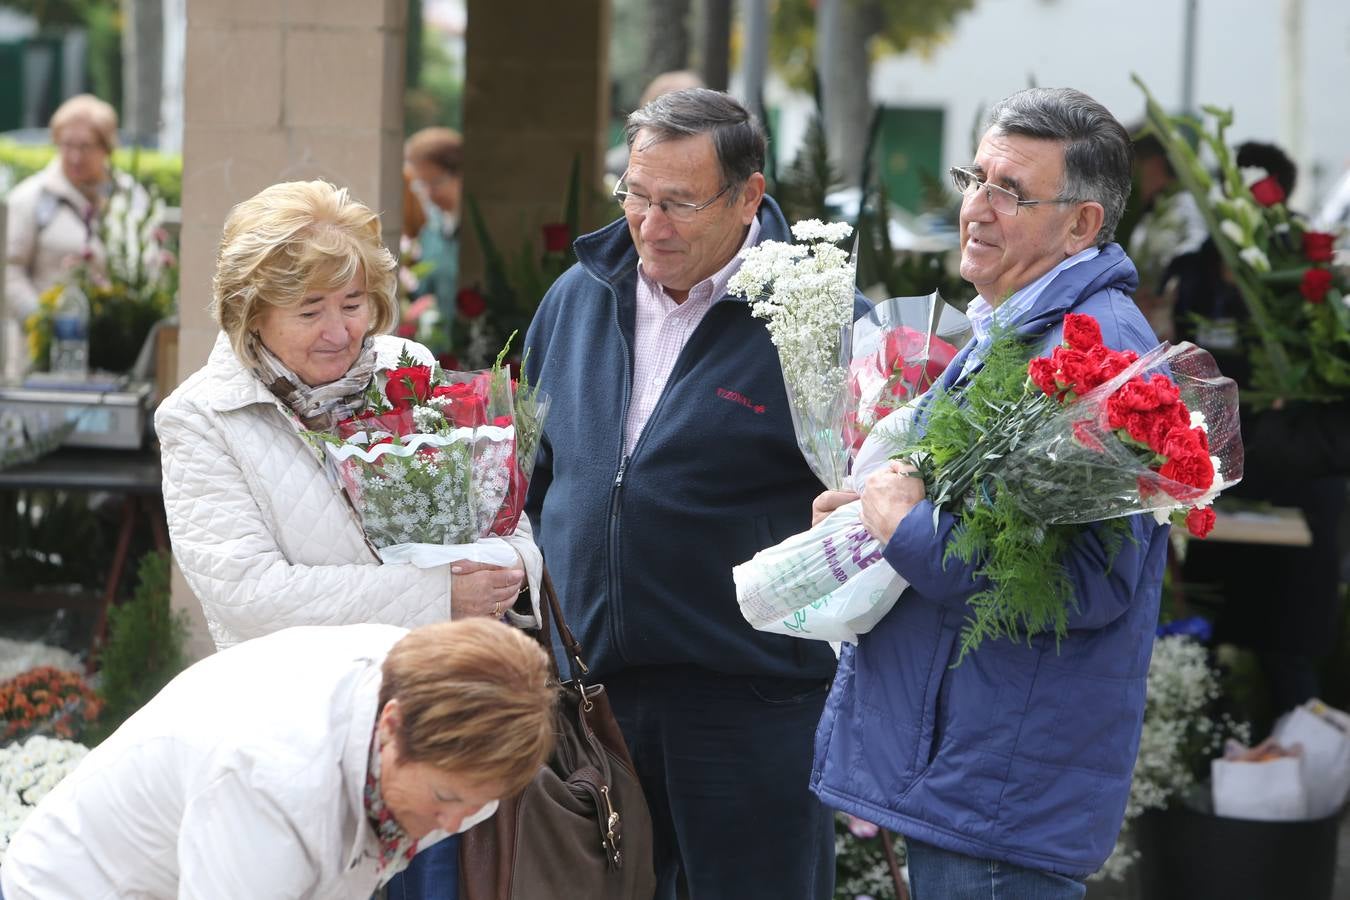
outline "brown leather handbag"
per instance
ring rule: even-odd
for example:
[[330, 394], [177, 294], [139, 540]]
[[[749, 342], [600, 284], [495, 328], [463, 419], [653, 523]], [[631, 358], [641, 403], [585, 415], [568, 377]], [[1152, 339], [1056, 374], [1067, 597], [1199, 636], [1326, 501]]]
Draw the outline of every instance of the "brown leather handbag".
[[[547, 653], [560, 691], [556, 746], [550, 758], [520, 795], [502, 802], [495, 815], [462, 835], [460, 857], [460, 897], [464, 900], [650, 900], [655, 894], [651, 816], [625, 743], [601, 684], [586, 684], [587, 669], [579, 645], [566, 623], [547, 569], [542, 578], [541, 628], [537, 637]], [[550, 616], [555, 619], [572, 679], [562, 683], [550, 633]]]

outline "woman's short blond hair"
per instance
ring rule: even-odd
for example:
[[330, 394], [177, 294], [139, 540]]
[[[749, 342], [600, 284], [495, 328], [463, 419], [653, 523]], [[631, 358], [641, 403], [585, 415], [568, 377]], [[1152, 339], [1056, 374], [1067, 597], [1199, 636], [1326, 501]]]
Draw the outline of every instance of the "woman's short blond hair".
[[557, 689], [550, 676], [547, 658], [540, 646], [518, 630], [483, 616], [416, 628], [394, 645], [384, 662], [379, 708], [396, 699], [400, 715], [394, 739], [400, 760], [425, 763], [479, 782], [501, 783], [507, 796], [524, 789], [550, 754], [554, 744]]
[[62, 131], [71, 124], [78, 123], [86, 124], [94, 131], [106, 153], [112, 153], [117, 144], [118, 117], [114, 108], [104, 101], [90, 94], [81, 94], [72, 97], [62, 103], [53, 114], [49, 122], [49, 127], [53, 143], [60, 145]]
[[363, 270], [372, 312], [371, 333], [387, 333], [397, 323], [396, 260], [381, 241], [381, 220], [371, 209], [350, 197], [347, 190], [322, 181], [280, 183], [267, 188], [232, 208], [225, 222], [213, 284], [211, 315], [228, 337], [236, 354], [247, 366], [256, 364], [250, 334], [254, 333], [268, 308], [294, 308], [315, 291], [326, 293], [342, 288]]

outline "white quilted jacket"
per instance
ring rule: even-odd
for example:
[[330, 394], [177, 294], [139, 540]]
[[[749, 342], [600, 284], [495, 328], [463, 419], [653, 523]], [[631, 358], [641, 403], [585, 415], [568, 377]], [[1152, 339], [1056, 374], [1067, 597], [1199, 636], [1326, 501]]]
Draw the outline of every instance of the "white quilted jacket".
[[[449, 566], [421, 569], [408, 564], [382, 564], [365, 539], [359, 520], [322, 457], [299, 437], [301, 422], [240, 362], [223, 333], [219, 336], [206, 365], [187, 379], [159, 408], [154, 419], [162, 450], [164, 498], [174, 557], [201, 604], [217, 649], [292, 626], [378, 623], [412, 627], [448, 619], [451, 613]], [[542, 560], [526, 518], [522, 516], [516, 534], [506, 539], [523, 560], [537, 613]], [[401, 349], [430, 364], [431, 353], [420, 345], [390, 336], [375, 337], [379, 368], [393, 368]]]

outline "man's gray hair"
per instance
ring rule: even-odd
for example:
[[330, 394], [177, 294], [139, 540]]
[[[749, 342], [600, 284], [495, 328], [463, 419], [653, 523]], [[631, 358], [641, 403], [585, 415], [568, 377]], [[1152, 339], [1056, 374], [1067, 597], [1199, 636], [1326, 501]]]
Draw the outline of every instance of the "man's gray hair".
[[1082, 92], [1066, 88], [1032, 88], [1016, 93], [994, 105], [988, 116], [987, 127], [1006, 134], [1058, 141], [1064, 144], [1064, 177], [1059, 197], [1097, 201], [1104, 208], [1104, 218], [1096, 239], [1099, 245], [1111, 242], [1132, 187], [1132, 146], [1128, 132], [1106, 108]]
[[639, 132], [645, 131], [646, 144], [710, 133], [720, 167], [723, 184], [739, 188], [752, 174], [763, 171], [767, 142], [763, 128], [755, 117], [729, 94], [704, 88], [692, 88], [661, 95], [628, 116], [625, 131], [630, 151]]

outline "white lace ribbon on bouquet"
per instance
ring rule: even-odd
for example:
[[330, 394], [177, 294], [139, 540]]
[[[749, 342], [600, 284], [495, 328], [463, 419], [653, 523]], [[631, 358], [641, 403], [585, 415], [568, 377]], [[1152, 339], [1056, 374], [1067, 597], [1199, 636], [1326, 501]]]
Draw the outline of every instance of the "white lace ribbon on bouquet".
[[400, 444], [387, 443], [377, 444], [365, 450], [358, 444], [395, 436], [389, 432], [383, 431], [357, 432], [340, 444], [328, 444], [327, 449], [340, 462], [356, 457], [367, 463], [373, 463], [383, 456], [409, 457], [423, 447], [444, 447], [460, 444], [467, 444], [477, 440], [485, 440], [495, 443], [514, 439], [514, 426], [488, 426], [455, 428], [447, 434], [418, 433], [402, 436]]

